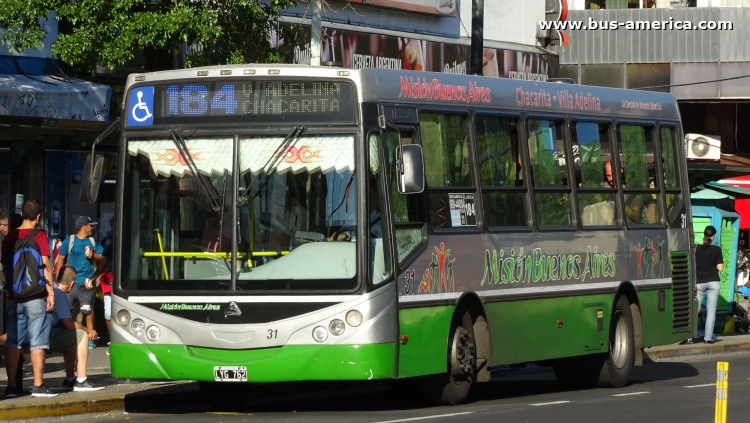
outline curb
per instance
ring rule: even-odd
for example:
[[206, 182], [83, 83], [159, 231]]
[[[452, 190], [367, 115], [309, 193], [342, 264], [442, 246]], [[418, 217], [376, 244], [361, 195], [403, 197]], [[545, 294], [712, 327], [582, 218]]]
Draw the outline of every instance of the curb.
[[101, 398], [62, 402], [45, 402], [41, 401], [32, 403], [27, 403], [5, 406], [0, 408], [2, 412], [2, 420], [11, 420], [32, 418], [65, 416], [70, 415], [111, 411], [125, 408], [125, 398], [121, 395]]
[[644, 350], [644, 357], [652, 361], [671, 360], [682, 358], [701, 357], [706, 357], [715, 355], [736, 354], [745, 354], [750, 353], [750, 339], [748, 342], [734, 343], [698, 344], [661, 347], [653, 347]]
[[[32, 401], [6, 405], [0, 403], [0, 421], [49, 417], [56, 417], [90, 413], [100, 413], [117, 410], [126, 410], [136, 408], [156, 406], [165, 403], [195, 402], [200, 400], [199, 395], [194, 386], [189, 384], [163, 388], [148, 389], [131, 393], [105, 394], [88, 398], [73, 398], [63, 401], [56, 399]], [[155, 389], [166, 389], [168, 392], [154, 392]]]

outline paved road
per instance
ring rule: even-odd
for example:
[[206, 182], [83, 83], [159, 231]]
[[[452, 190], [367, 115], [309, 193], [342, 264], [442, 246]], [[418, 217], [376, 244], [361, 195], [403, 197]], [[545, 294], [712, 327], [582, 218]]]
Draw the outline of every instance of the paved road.
[[[295, 388], [277, 390], [272, 394], [259, 393], [239, 413], [215, 413], [205, 405], [194, 401], [189, 404], [165, 404], [157, 408], [147, 408], [65, 417], [79, 423], [109, 421], [148, 422], [223, 422], [281, 422], [334, 423], [338, 422], [373, 423], [420, 421], [446, 423], [467, 422], [578, 422], [590, 420], [613, 422], [656, 421], [688, 423], [710, 421], [714, 418], [716, 359], [679, 362], [651, 362], [635, 369], [630, 386], [619, 389], [597, 389], [578, 391], [565, 391], [560, 388], [551, 372], [516, 374], [499, 378], [492, 383], [478, 386], [470, 403], [455, 407], [426, 407], [414, 398], [415, 393], [394, 390], [382, 383], [360, 384], [322, 384], [317, 391], [290, 392]], [[749, 400], [750, 384], [750, 356], [733, 355], [720, 359], [729, 362], [729, 394], [728, 421], [747, 421], [750, 416]], [[57, 418], [35, 419], [39, 422], [61, 421]]]

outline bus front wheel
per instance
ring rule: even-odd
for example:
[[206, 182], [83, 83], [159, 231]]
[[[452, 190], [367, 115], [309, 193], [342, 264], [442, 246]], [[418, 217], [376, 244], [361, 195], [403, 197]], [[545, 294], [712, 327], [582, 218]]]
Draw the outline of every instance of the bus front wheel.
[[589, 377], [601, 387], [621, 387], [627, 384], [634, 362], [635, 349], [633, 317], [628, 299], [622, 296], [617, 302], [613, 311], [610, 324], [609, 343], [609, 351], [605, 354], [590, 357], [588, 365]]
[[252, 392], [253, 385], [245, 383], [198, 382], [202, 397], [208, 405], [217, 410], [238, 410], [245, 406]]
[[448, 373], [444, 374], [424, 377], [421, 381], [421, 389], [423, 396], [428, 403], [436, 405], [456, 405], [463, 402], [468, 396], [475, 379], [476, 371], [476, 344], [471, 316], [469, 312], [465, 312], [462, 316], [461, 321], [452, 325], [449, 339], [448, 364]]

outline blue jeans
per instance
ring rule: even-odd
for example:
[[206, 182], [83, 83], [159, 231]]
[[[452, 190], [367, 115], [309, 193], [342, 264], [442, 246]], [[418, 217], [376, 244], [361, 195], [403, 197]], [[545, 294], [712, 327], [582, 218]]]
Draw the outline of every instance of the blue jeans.
[[713, 333], [715, 322], [717, 304], [720, 288], [720, 281], [714, 281], [697, 284], [697, 296], [699, 307], [706, 297], [706, 324], [703, 332], [698, 331], [699, 336], [703, 335], [705, 340], [715, 340], [716, 338]]
[[16, 348], [20, 349], [22, 345], [29, 343], [30, 350], [43, 349], [49, 349], [49, 337], [51, 328], [52, 314], [46, 312], [47, 303], [45, 298], [35, 298], [22, 300], [15, 299], [7, 301], [7, 341], [5, 345], [6, 348]]

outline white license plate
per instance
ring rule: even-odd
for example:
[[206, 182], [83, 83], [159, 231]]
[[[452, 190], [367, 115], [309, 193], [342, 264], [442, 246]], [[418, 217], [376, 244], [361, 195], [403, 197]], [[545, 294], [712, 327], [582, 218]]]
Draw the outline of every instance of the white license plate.
[[232, 381], [241, 382], [247, 382], [247, 370], [245, 366], [215, 366], [214, 369], [215, 377], [215, 381], [232, 382]]

